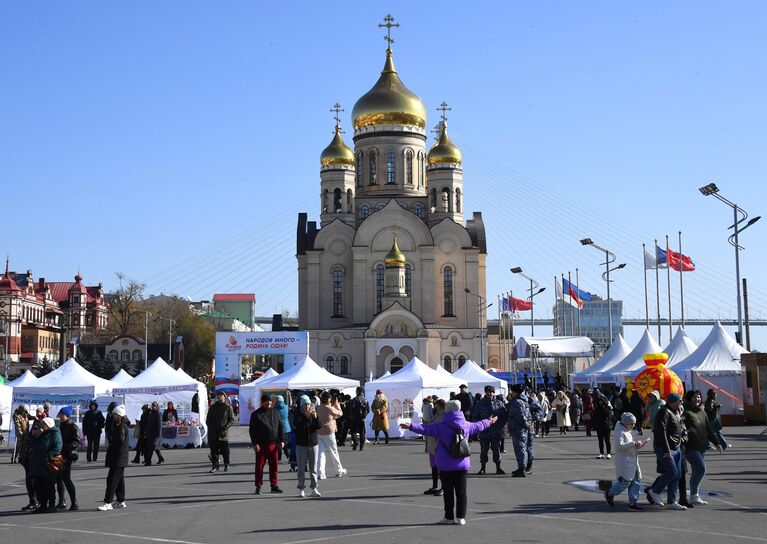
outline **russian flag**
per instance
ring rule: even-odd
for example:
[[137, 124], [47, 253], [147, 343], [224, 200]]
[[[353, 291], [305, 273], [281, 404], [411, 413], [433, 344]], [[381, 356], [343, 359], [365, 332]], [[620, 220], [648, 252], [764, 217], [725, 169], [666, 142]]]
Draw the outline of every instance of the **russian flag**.
[[[568, 301], [571, 305], [576, 306], [581, 310], [583, 306], [583, 301], [592, 301], [592, 294], [588, 292], [579, 289], [577, 285], [573, 284], [568, 280], [563, 278], [563, 292], [569, 295], [570, 300]], [[567, 295], [565, 295], [565, 299], [567, 299]]]

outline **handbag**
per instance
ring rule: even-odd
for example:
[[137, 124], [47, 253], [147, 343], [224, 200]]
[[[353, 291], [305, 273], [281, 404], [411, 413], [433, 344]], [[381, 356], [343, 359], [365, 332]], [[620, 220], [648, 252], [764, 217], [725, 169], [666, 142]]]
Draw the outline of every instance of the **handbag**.
[[54, 474], [59, 474], [63, 469], [65, 464], [65, 460], [64, 456], [59, 454], [49, 457], [47, 461], [47, 468], [49, 473]]
[[460, 459], [468, 457], [471, 455], [471, 450], [467, 439], [462, 430], [456, 430], [450, 445], [450, 455], [455, 458]]

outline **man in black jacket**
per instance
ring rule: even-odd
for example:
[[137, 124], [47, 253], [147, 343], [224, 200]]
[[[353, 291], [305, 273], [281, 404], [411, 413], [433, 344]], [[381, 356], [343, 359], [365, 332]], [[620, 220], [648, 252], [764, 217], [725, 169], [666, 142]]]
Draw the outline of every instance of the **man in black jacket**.
[[263, 482], [263, 474], [264, 466], [268, 461], [269, 469], [269, 477], [272, 493], [283, 493], [278, 484], [278, 451], [284, 448], [284, 429], [281, 417], [272, 407], [272, 397], [267, 394], [262, 394], [260, 407], [251, 414], [249, 426], [250, 439], [256, 453], [255, 480], [255, 493], [259, 495]]
[[144, 440], [144, 454], [145, 466], [151, 466], [153, 455], [156, 452], [158, 456], [158, 464], [162, 464], [164, 459], [159, 448], [162, 427], [161, 416], [159, 409], [159, 403], [153, 402], [150, 409], [142, 416], [141, 427], [140, 431]]
[[76, 490], [71, 478], [71, 468], [72, 464], [77, 458], [77, 451], [80, 446], [80, 431], [78, 426], [71, 420], [72, 412], [72, 406], [65, 406], [59, 410], [58, 417], [60, 421], [59, 427], [62, 439], [62, 448], [61, 453], [65, 460], [63, 470], [59, 473], [57, 481], [57, 490], [59, 498], [57, 509], [65, 509], [67, 505], [64, 496], [64, 490], [65, 486], [69, 495], [71, 504], [70, 510], [79, 510], [76, 495]]
[[356, 452], [359, 436], [359, 448], [361, 452], [364, 447], [366, 439], [365, 420], [370, 411], [370, 407], [364, 396], [364, 387], [357, 387], [356, 392], [357, 396], [349, 401], [349, 406], [348, 415], [350, 430], [352, 437], [352, 447]]
[[224, 471], [228, 471], [228, 467], [230, 462], [230, 453], [228, 441], [228, 430], [234, 423], [234, 415], [232, 407], [227, 404], [227, 393], [219, 390], [216, 394], [216, 402], [210, 406], [206, 419], [206, 423], [208, 427], [208, 441], [210, 449], [210, 453], [209, 458], [212, 464], [211, 473], [219, 471], [219, 454], [223, 455]]
[[89, 410], [83, 415], [82, 425], [83, 433], [87, 439], [87, 462], [97, 461], [98, 457], [99, 447], [102, 430], [105, 425], [105, 419], [102, 413], [98, 408], [98, 404], [92, 400], [89, 405]]
[[680, 505], [677, 501], [682, 458], [681, 446], [683, 438], [684, 428], [679, 413], [682, 397], [675, 393], [670, 393], [666, 400], [666, 405], [660, 408], [653, 421], [653, 447], [657, 457], [659, 467], [663, 469], [661, 474], [655, 481], [647, 494], [648, 501], [659, 506], [664, 506], [660, 494], [667, 487], [667, 508], [674, 510], [687, 510], [685, 506]]
[[461, 410], [463, 413], [466, 420], [468, 421], [471, 413], [473, 403], [471, 394], [468, 392], [467, 385], [463, 384], [459, 386], [460, 392], [456, 395], [454, 400], [457, 400], [461, 402]]

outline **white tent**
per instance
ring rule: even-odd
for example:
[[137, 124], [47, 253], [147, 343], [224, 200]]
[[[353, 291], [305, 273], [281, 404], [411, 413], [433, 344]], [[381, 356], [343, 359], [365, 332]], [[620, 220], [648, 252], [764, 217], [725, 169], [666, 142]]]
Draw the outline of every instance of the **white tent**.
[[255, 395], [257, 384], [280, 374], [272, 368], [270, 368], [255, 380], [249, 383], [241, 385], [239, 389], [239, 393], [240, 411], [239, 415], [241, 424], [248, 424], [251, 412], [257, 408], [259, 403], [255, 400]]
[[722, 405], [722, 414], [737, 414], [742, 411], [744, 390], [740, 358], [743, 353], [750, 353], [737, 343], [733, 337], [728, 334], [721, 324], [717, 322], [701, 345], [690, 355], [670, 368], [687, 384], [688, 389], [700, 389], [705, 395], [705, 391], [710, 388], [720, 390], [717, 399]]
[[608, 349], [594, 364], [582, 371], [574, 374], [570, 375], [571, 384], [576, 385], [580, 384], [595, 385], [597, 376], [604, 372], [608, 372], [631, 352], [631, 348], [625, 341], [621, 334], [618, 334], [612, 344]]
[[602, 373], [597, 379], [597, 383], [613, 383], [623, 386], [626, 378], [632, 376], [646, 367], [644, 360], [644, 354], [657, 353], [662, 351], [661, 347], [655, 340], [650, 333], [649, 329], [646, 329], [636, 346], [632, 350], [628, 355], [613, 367], [607, 371]]
[[[204, 429], [207, 406], [207, 391], [204, 384], [177, 372], [162, 359], [158, 358], [147, 369], [131, 380], [114, 388], [113, 395], [125, 395], [126, 414], [133, 422], [140, 417], [142, 405], [156, 401], [162, 405], [169, 401], [173, 402], [179, 414], [179, 418], [189, 417], [193, 419], [199, 419], [201, 428]], [[191, 412], [192, 399], [196, 393], [198, 396], [199, 414]], [[200, 434], [206, 435], [204, 430]]]
[[133, 379], [133, 376], [127, 373], [124, 369], [120, 369], [120, 371], [112, 377], [109, 381], [115, 384], [120, 385], [124, 384]]
[[92, 399], [99, 395], [106, 394], [116, 385], [87, 371], [75, 360], [71, 358], [61, 366], [43, 377], [20, 386], [13, 385], [14, 393], [34, 393], [42, 391], [46, 391], [52, 394], [62, 395], [71, 394], [90, 395]]
[[495, 377], [483, 369], [472, 360], [467, 360], [460, 368], [453, 373], [453, 376], [467, 382], [470, 393], [482, 393], [486, 385], [491, 385], [496, 388], [496, 393], [505, 397], [508, 393], [508, 383], [504, 380]]
[[11, 424], [11, 415], [12, 411], [11, 407], [12, 403], [12, 396], [13, 388], [5, 384], [0, 384], [0, 414], [2, 414], [2, 426], [0, 426], [0, 430], [9, 431]]
[[680, 326], [670, 343], [664, 348], [663, 352], [667, 354], [669, 358], [666, 364], [666, 368], [670, 368], [675, 364], [680, 362], [694, 352], [698, 347], [696, 343], [689, 337], [684, 329]]
[[26, 370], [21, 376], [5, 384], [12, 387], [19, 387], [23, 386], [28, 385], [38, 380], [37, 376], [34, 375], [30, 370]]
[[179, 367], [180, 368], [176, 369], [176, 372], [185, 377], [191, 379], [195, 379], [187, 373], [185, 372], [183, 368]]
[[515, 351], [518, 358], [530, 358], [532, 354], [532, 346], [537, 344], [537, 355], [540, 357], [587, 357], [593, 355], [593, 343], [591, 339], [587, 337], [578, 336], [548, 337], [523, 337], [519, 338], [515, 346]]
[[[389, 419], [390, 427], [389, 434], [393, 437], [414, 437], [412, 432], [399, 429], [400, 422], [413, 420], [420, 423], [422, 400], [424, 396], [436, 394], [443, 398], [448, 399], [451, 392], [458, 392], [460, 385], [468, 382], [455, 377], [448, 372], [443, 373], [431, 368], [415, 356], [403, 367], [398, 371], [388, 376], [365, 384], [365, 392], [368, 402], [372, 402], [376, 389], [382, 389], [389, 402]], [[368, 433], [373, 434], [370, 428], [371, 414], [368, 418], [366, 428]]]
[[[452, 374], [444, 368], [440, 363], [439, 362], [435, 368], [436, 371], [445, 374], [453, 376], [452, 375]], [[391, 373], [388, 374], [391, 375]], [[383, 377], [386, 375], [382, 376]]]

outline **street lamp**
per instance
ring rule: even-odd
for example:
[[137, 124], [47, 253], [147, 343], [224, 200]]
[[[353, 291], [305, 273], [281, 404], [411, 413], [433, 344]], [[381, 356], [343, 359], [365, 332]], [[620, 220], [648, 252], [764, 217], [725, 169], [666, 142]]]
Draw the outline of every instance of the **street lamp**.
[[608, 330], [609, 342], [611, 343], [613, 339], [612, 310], [610, 287], [610, 272], [624, 268], [627, 263], [623, 263], [610, 269], [610, 265], [616, 260], [616, 255], [604, 248], [596, 244], [589, 238], [585, 238], [579, 241], [583, 246], [591, 246], [600, 251], [605, 252], [605, 271], [602, 275], [603, 280], [606, 282], [607, 286], [608, 318]]
[[480, 365], [483, 369], [486, 367], [484, 359], [484, 340], [485, 336], [484, 332], [483, 315], [485, 310], [492, 306], [492, 303], [488, 305], [485, 305], [486, 299], [480, 295], [472, 292], [469, 288], [465, 288], [464, 292], [469, 295], [475, 296], [479, 299], [478, 314], [479, 312], [480, 346]]
[[528, 290], [530, 294], [527, 298], [531, 301], [531, 336], [534, 337], [534, 304], [533, 297], [545, 291], [545, 287], [538, 289], [538, 291], [535, 291], [539, 286], [538, 282], [523, 272], [521, 267], [515, 267], [510, 269], [511, 272], [515, 274], [520, 274], [524, 278], [530, 281], [530, 287]]
[[144, 350], [145, 370], [147, 369], [148, 361], [148, 323], [149, 317], [152, 317], [152, 313], [148, 311], [145, 311], [145, 339], [144, 337], [145, 345]]
[[739, 258], [739, 251], [743, 249], [739, 244], [739, 234], [759, 220], [762, 216], [757, 216], [748, 221], [743, 227], [738, 226], [748, 218], [748, 213], [737, 205], [719, 194], [719, 189], [714, 183], [710, 183], [698, 189], [705, 196], [713, 196], [718, 200], [729, 206], [733, 209], [734, 223], [728, 228], [733, 229], [733, 233], [728, 237], [728, 241], [735, 249], [736, 284], [737, 300], [738, 326], [738, 340], [739, 344], [743, 345], [743, 323]]
[[169, 323], [169, 341], [168, 350], [169, 348], [168, 357], [168, 363], [170, 364], [172, 360], [172, 333], [173, 327], [176, 321], [172, 319], [163, 317], [158, 315], [156, 319], [170, 322]]

